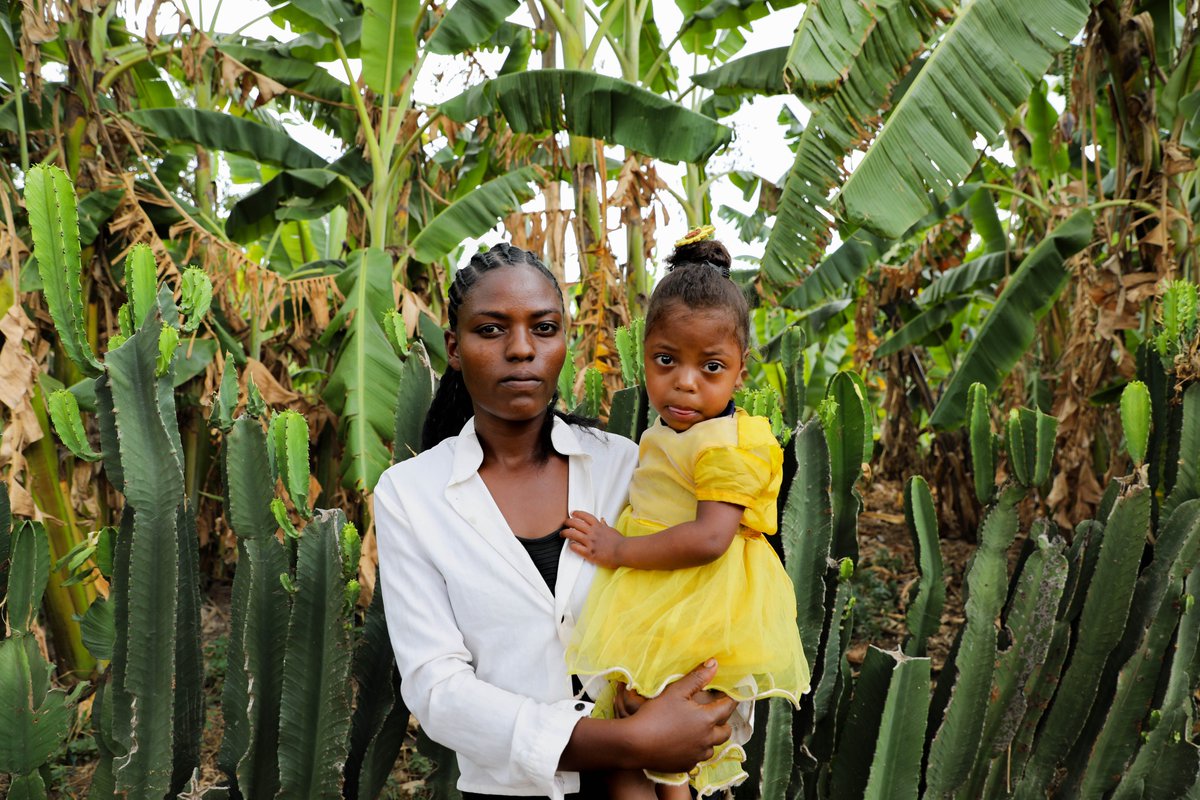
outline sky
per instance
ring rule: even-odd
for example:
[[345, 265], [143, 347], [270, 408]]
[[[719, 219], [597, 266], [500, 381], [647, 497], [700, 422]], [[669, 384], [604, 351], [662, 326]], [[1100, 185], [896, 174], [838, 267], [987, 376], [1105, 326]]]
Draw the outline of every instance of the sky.
[[[744, 104], [740, 111], [720, 121], [734, 130], [734, 142], [708, 163], [709, 174], [735, 170], [753, 172], [778, 184], [791, 166], [792, 156], [786, 145], [778, 116], [785, 103], [802, 121], [808, 113], [793, 96], [759, 98]], [[265, 0], [209, 1], [206, 7], [202, 0], [177, 0], [192, 17], [207, 27], [216, 14], [215, 31], [228, 33], [250, 23], [244, 31], [249, 35], [286, 41], [295, 35], [263, 18], [272, 8]], [[430, 56], [414, 94], [417, 102], [433, 104], [450, 98], [464, 90], [478, 75], [471, 76], [460, 58]], [[745, 35], [747, 43], [738, 56], [789, 44], [803, 12], [803, 4], [773, 13], [757, 21]], [[300, 119], [292, 119], [289, 129], [294, 138], [332, 161], [345, 146]], [[663, 196], [670, 223], [659, 222], [659, 261], [667, 255], [670, 243], [684, 235], [688, 224], [682, 209], [671, 196]], [[760, 256], [763, 244], [740, 243], [735, 227], [713, 214], [718, 236], [736, 258]], [[743, 201], [741, 191], [725, 180], [715, 182], [712, 192], [714, 210], [725, 204], [745, 213], [754, 211], [754, 199]], [[664, 35], [674, 35], [684, 16], [672, 0], [652, 0], [655, 18]], [[680, 88], [687, 89], [693, 59], [678, 46], [672, 53], [672, 61], [680, 67]], [[682, 194], [683, 166], [658, 163], [660, 176]], [[620, 262], [624, 249], [624, 239], [615, 208], [609, 222], [611, 242]], [[128, 6], [124, 15], [133, 28], [142, 30], [149, 5], [141, 2], [139, 10]], [[475, 60], [494, 76], [505, 54], [480, 52]], [[614, 55], [604, 49], [598, 55], [596, 68], [605, 74], [618, 75]], [[566, 272], [569, 279], [578, 274], [578, 261], [569, 236]], [[500, 226], [478, 240], [488, 246], [505, 238]], [[160, 32], [171, 28], [173, 14], [165, 10], [157, 21]], [[328, 64], [331, 74], [343, 81], [347, 79], [340, 64]], [[512, 21], [529, 23], [527, 11], [522, 7]], [[540, 197], [525, 206], [530, 211], [542, 208]], [[563, 203], [570, 203], [569, 192], [564, 192]], [[357, 72], [359, 64], [352, 62], [351, 68]], [[698, 71], [710, 69], [702, 64]], [[468, 258], [472, 248], [465, 248]]]

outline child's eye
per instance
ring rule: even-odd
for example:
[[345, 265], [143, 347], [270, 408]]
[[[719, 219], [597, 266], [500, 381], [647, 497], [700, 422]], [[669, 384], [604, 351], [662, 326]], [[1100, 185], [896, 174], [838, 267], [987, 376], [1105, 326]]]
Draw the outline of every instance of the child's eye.
[[672, 362], [672, 358], [670, 355], [663, 353], [658, 353], [653, 356], [652, 360], [654, 364], [665, 367], [670, 366]]
[[703, 368], [706, 372], [713, 373], [720, 373], [725, 367], [721, 362], [715, 361], [710, 361], [705, 364]]

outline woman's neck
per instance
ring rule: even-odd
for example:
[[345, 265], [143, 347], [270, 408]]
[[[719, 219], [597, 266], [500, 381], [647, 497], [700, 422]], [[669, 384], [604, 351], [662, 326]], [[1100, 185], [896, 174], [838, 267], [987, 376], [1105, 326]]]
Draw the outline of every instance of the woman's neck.
[[514, 422], [485, 417], [477, 415], [475, 424], [476, 434], [481, 444], [484, 456], [483, 467], [491, 466], [512, 469], [545, 463], [545, 459], [540, 443], [545, 418], [542, 414], [532, 420]]

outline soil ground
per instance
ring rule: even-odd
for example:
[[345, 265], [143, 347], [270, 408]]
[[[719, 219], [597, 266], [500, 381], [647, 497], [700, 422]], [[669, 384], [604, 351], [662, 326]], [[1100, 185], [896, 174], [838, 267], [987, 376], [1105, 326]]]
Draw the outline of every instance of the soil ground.
[[[847, 655], [852, 665], [860, 665], [870, 645], [889, 650], [902, 647], [905, 633], [905, 614], [919, 578], [911, 538], [904, 521], [901, 484], [878, 479], [863, 489], [864, 511], [859, 520], [860, 561], [857, 570], [856, 587], [855, 630]], [[199, 787], [219, 785], [224, 778], [215, 765], [221, 737], [220, 696], [225, 667], [225, 650], [229, 629], [228, 585], [211, 586], [202, 611], [202, 633], [205, 652], [207, 709]], [[928, 648], [935, 676], [940, 670], [953, 641], [953, 634], [963, 622], [962, 579], [975, 545], [942, 530], [941, 547], [947, 591], [940, 630], [930, 640]], [[85, 720], [46, 774], [52, 798], [85, 798], [96, 760], [95, 746]], [[387, 798], [412, 798], [426, 795], [423, 777], [431, 765], [416, 749], [415, 737], [410, 735], [382, 797]], [[7, 795], [7, 778], [0, 774], [0, 797]]]

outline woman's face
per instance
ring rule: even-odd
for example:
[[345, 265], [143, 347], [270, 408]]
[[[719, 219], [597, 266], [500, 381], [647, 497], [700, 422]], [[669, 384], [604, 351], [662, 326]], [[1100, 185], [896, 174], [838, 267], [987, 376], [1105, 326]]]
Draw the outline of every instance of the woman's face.
[[553, 396], [566, 353], [561, 298], [553, 284], [537, 268], [524, 264], [496, 268], [483, 274], [473, 286], [458, 311], [458, 328], [445, 334], [450, 367], [461, 370], [477, 418], [514, 422], [529, 421], [545, 412]]

